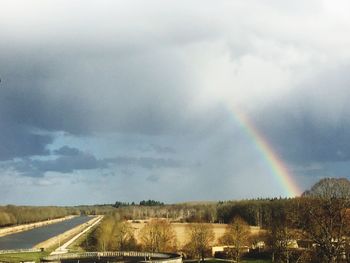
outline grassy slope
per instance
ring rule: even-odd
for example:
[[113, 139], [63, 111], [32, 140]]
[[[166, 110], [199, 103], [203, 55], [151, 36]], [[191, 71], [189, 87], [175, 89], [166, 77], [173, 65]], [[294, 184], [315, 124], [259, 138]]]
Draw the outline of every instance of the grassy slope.
[[21, 261], [31, 261], [40, 262], [40, 258], [43, 257], [47, 256], [49, 253], [50, 252], [36, 252], [32, 253], [20, 253], [2, 254], [0, 256], [0, 261], [7, 262], [15, 262], [17, 263]]

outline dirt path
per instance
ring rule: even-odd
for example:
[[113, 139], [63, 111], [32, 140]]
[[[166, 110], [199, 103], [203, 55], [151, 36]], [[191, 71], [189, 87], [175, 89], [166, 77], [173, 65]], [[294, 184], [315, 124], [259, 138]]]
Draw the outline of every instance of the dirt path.
[[68, 216], [66, 217], [55, 219], [42, 221], [28, 224], [19, 225], [10, 227], [0, 228], [0, 237], [8, 235], [25, 231], [35, 228], [41, 227], [43, 226], [52, 224], [64, 221], [72, 218], [76, 216]]

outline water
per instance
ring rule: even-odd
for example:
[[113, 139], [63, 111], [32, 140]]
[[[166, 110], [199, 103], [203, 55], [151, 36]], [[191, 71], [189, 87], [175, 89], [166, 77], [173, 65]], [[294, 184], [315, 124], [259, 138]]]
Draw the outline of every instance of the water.
[[34, 247], [35, 245], [48, 239], [58, 235], [64, 232], [88, 221], [92, 218], [85, 216], [81, 216], [79, 217], [75, 217], [71, 219], [61, 222], [33, 229], [18, 233], [2, 237], [0, 237], [0, 250], [13, 249], [26, 249]]

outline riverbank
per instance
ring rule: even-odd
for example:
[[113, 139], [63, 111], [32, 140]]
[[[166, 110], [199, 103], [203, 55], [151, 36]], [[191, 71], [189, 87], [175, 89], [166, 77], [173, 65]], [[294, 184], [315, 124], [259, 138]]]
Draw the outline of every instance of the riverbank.
[[14, 226], [10, 227], [0, 228], [0, 237], [1, 237], [17, 233], [29, 230], [36, 228], [41, 227], [52, 224], [64, 221], [76, 217], [76, 216], [71, 215], [73, 216], [68, 216], [61, 218], [54, 219], [42, 221], [37, 222], [28, 224]]
[[103, 218], [103, 216], [98, 216], [92, 222], [92, 220], [88, 222], [88, 225], [83, 231], [79, 232], [68, 240], [68, 241], [51, 253], [50, 255], [54, 255], [68, 253], [69, 251], [70, 246], [74, 243], [83, 235], [89, 231], [94, 227], [98, 225]]
[[103, 216], [96, 216], [94, 217], [93, 217], [87, 222], [79, 225], [61, 234], [51, 238], [38, 244], [33, 247], [36, 248], [44, 248], [45, 250], [50, 249], [54, 249], [67, 242], [82, 232], [87, 228], [88, 228]]

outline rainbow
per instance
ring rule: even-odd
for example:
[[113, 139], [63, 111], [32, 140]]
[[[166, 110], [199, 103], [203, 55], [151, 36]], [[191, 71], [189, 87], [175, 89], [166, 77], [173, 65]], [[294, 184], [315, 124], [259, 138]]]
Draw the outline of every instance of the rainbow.
[[251, 139], [254, 143], [257, 149], [264, 158], [268, 164], [270, 168], [277, 180], [283, 188], [285, 192], [288, 197], [292, 197], [299, 196], [302, 192], [299, 187], [294, 180], [292, 175], [282, 160], [278, 156], [268, 141], [258, 130], [245, 114], [237, 108], [233, 108], [234, 116], [238, 123], [241, 127]]

